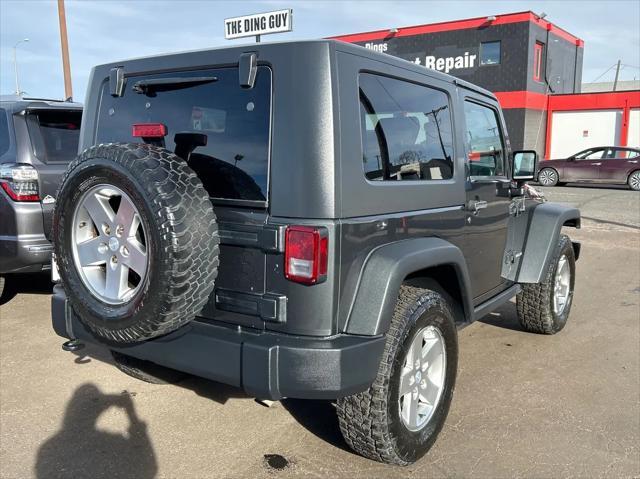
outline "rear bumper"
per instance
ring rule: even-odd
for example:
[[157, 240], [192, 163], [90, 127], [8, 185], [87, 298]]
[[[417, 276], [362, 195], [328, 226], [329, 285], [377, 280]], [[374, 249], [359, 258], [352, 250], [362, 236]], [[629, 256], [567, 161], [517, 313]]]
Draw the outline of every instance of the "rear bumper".
[[[135, 345], [113, 348], [122, 353], [205, 378], [243, 388], [247, 394], [260, 398], [277, 400], [285, 397], [315, 399], [334, 399], [365, 390], [375, 379], [384, 346], [384, 337], [366, 337], [350, 335], [339, 335], [326, 338], [313, 338], [229, 327], [196, 320], [171, 334]], [[64, 338], [77, 338], [83, 341], [100, 344], [98, 340], [82, 325], [68, 305], [62, 287], [56, 285], [52, 299], [52, 318], [54, 331]]]
[[27, 273], [38, 272], [51, 269], [51, 259], [52, 245], [43, 234], [29, 234], [31, 235], [11, 236], [0, 236], [0, 274], [13, 273]]

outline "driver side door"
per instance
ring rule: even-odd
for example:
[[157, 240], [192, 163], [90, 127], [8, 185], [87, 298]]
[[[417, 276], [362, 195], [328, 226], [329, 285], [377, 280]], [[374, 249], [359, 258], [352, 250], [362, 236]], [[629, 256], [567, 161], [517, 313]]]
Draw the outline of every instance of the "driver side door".
[[563, 177], [561, 181], [597, 181], [600, 176], [600, 169], [603, 163], [603, 158], [606, 152], [606, 148], [596, 148], [579, 153], [574, 159], [566, 162], [564, 179]]
[[508, 231], [510, 198], [508, 194], [510, 183], [507, 160], [509, 156], [508, 146], [504, 134], [504, 123], [497, 106], [487, 101], [484, 97], [467, 94], [463, 100], [465, 123], [464, 128], [467, 178], [466, 195], [465, 254], [472, 283], [471, 285], [475, 304], [479, 304], [505, 288], [505, 281], [502, 276], [502, 271]]

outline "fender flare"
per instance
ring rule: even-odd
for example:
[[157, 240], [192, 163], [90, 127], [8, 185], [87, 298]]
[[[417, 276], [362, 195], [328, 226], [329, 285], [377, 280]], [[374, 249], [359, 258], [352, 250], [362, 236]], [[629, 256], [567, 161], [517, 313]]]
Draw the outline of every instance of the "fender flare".
[[563, 225], [580, 228], [581, 224], [580, 211], [576, 208], [554, 203], [542, 203], [534, 209], [529, 223], [526, 241], [516, 282], [521, 283], [540, 283], [547, 274], [551, 259]]
[[460, 249], [451, 243], [439, 238], [432, 237], [405, 240], [380, 246], [370, 254], [362, 270], [357, 290], [346, 325], [346, 332], [350, 334], [369, 335], [385, 334], [389, 327], [401, 285], [408, 275], [430, 267], [449, 265], [455, 269], [463, 302], [461, 306], [464, 311], [466, 321], [470, 321], [473, 315], [470, 281], [465, 259]]

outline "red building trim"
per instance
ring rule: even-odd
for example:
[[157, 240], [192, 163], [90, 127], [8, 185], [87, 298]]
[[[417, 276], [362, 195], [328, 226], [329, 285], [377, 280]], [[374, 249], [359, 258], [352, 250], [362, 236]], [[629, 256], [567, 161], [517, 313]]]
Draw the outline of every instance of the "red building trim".
[[531, 11], [499, 15], [495, 16], [497, 20], [491, 21], [487, 21], [487, 17], [482, 17], [453, 21], [398, 28], [397, 33], [391, 33], [389, 29], [335, 36], [329, 38], [349, 42], [357, 42], [370, 41], [423, 34], [466, 29], [472, 29], [487, 28], [493, 26], [515, 23], [528, 22], [533, 23], [555, 35], [583, 48], [584, 42], [580, 39], [551, 23], [543, 19], [541, 19]]
[[496, 92], [494, 93], [503, 109], [522, 109], [543, 110], [547, 109], [548, 96], [541, 93], [526, 91], [509, 91], [505, 92]]
[[547, 118], [545, 150], [545, 158], [549, 159], [552, 137], [552, 119], [554, 111], [576, 111], [617, 109], [622, 110], [623, 117], [620, 134], [620, 146], [627, 146], [628, 139], [630, 110], [633, 108], [640, 108], [640, 90], [629, 91], [590, 93], [580, 94], [552, 95], [548, 97]]

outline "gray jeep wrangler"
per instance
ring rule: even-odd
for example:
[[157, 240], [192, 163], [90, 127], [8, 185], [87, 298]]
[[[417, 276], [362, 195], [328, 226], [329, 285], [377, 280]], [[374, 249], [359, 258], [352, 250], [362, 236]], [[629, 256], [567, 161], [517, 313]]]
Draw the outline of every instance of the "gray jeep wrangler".
[[70, 350], [88, 341], [112, 349], [116, 364], [125, 372], [147, 381], [169, 381], [188, 373], [243, 388], [251, 396], [276, 400], [287, 397], [335, 400], [340, 427], [348, 444], [362, 456], [403, 466], [417, 460], [431, 447], [444, 423], [452, 399], [457, 369], [457, 331], [514, 298], [523, 330], [553, 335], [564, 327], [571, 307], [579, 245], [560, 232], [563, 226], [580, 227], [580, 211], [529, 197], [524, 182], [535, 175], [536, 152], [512, 152], [496, 96], [463, 80], [335, 40], [251, 45], [137, 59], [94, 67], [91, 75], [77, 159], [69, 166], [58, 194], [53, 223], [54, 251], [61, 279], [52, 299], [53, 326]]

